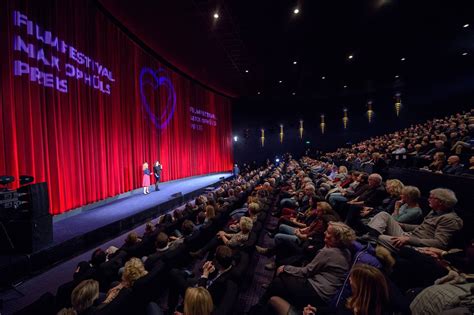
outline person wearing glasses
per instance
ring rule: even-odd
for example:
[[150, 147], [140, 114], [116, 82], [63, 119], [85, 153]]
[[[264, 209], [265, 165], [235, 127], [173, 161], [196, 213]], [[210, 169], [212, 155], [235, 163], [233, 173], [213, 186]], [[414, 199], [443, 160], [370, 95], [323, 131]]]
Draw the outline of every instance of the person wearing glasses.
[[381, 212], [374, 216], [368, 224], [368, 236], [377, 237], [382, 245], [393, 252], [397, 252], [402, 246], [409, 245], [415, 247], [433, 247], [445, 250], [447, 249], [454, 233], [462, 228], [463, 224], [463, 220], [454, 212], [454, 207], [457, 203], [457, 199], [455, 193], [449, 189], [441, 188], [430, 190], [430, 195], [428, 200], [431, 210], [426, 216], [421, 224], [417, 225], [397, 222], [393, 216], [385, 212]]

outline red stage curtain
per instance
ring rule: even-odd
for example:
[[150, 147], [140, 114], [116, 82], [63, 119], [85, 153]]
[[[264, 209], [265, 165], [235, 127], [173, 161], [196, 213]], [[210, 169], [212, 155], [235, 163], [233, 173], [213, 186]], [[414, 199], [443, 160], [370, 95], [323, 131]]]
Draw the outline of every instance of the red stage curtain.
[[[54, 1], [2, 1], [0, 15], [2, 48], [0, 52], [1, 64], [0, 133], [0, 174], [14, 175], [17, 179], [20, 174], [34, 175], [36, 182], [48, 182], [52, 214], [56, 214], [140, 187], [143, 175], [142, 164], [146, 160], [151, 166], [158, 159], [163, 165], [162, 181], [232, 169], [231, 101], [168, 69], [129, 38], [98, 9], [93, 1], [60, 0]], [[40, 27], [110, 70], [114, 81], [109, 80], [106, 73], [98, 75], [105, 91], [110, 84], [110, 93], [91, 86], [82, 78], [77, 79], [67, 76], [66, 63], [87, 74], [93, 75], [95, 70], [89, 68], [67, 53], [61, 53], [27, 33], [27, 25], [16, 26], [14, 12], [19, 12]], [[176, 96], [175, 112], [164, 129], [157, 128], [144, 107], [139, 78], [143, 67], [159, 72], [157, 78], [170, 79], [172, 89], [165, 89], [165, 83], [153, 90], [153, 77], [148, 76], [143, 90], [152, 114], [159, 118], [165, 111], [173, 89]], [[31, 78], [31, 72], [14, 76], [14, 62], [19, 62], [66, 81], [67, 93], [49, 85], [56, 84]], [[34, 59], [24, 51], [15, 51], [14, 42], [19, 35], [25, 45], [32, 44], [36, 53]], [[54, 56], [59, 60], [57, 67], [46, 64], [38, 54], [39, 48], [44, 50], [45, 60]], [[210, 121], [192, 122], [192, 116]]]

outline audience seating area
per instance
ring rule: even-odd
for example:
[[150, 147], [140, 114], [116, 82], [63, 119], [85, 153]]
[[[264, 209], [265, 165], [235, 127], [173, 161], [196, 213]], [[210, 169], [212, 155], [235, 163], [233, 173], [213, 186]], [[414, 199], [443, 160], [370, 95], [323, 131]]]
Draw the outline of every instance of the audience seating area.
[[[183, 271], [190, 277], [201, 275], [201, 269], [207, 253], [203, 253], [203, 257], [193, 258], [192, 253], [200, 249], [205, 244], [215, 241], [217, 232], [223, 230], [232, 234], [232, 224], [238, 222], [229, 215], [234, 211], [239, 209], [243, 215], [252, 217], [252, 227], [246, 240], [234, 246], [230, 246], [233, 254], [230, 274], [224, 286], [225, 291], [219, 302], [214, 301], [214, 314], [232, 314], [238, 295], [245, 283], [246, 276], [253, 273], [250, 259], [274, 198], [267, 185], [259, 185], [272, 176], [275, 166], [270, 166], [251, 171], [229, 182], [226, 182], [215, 191], [198, 197], [194, 203], [189, 203], [182, 209], [178, 209], [171, 213], [161, 216], [156, 224], [148, 222], [144, 236], [129, 234], [124, 244], [119, 248], [97, 249], [93, 254], [90, 261], [80, 263], [76, 271], [71, 271], [72, 280], [60, 286], [55, 295], [49, 292], [16, 314], [56, 314], [62, 309], [71, 307], [71, 295], [75, 287], [84, 280], [93, 279], [98, 282], [100, 294], [93, 307], [93, 314], [146, 314], [150, 302], [155, 302], [166, 312], [170, 285], [175, 280], [170, 278], [173, 269]], [[122, 288], [117, 296], [107, 303], [103, 303], [111, 289], [121, 281], [121, 274], [125, 273], [124, 266], [134, 256], [144, 261], [147, 273], [135, 280], [132, 286]], [[247, 198], [258, 205], [257, 213], [248, 214]], [[158, 248], [157, 240], [164, 233], [168, 236], [165, 248]], [[185, 231], [185, 222], [191, 222], [191, 233]]]
[[[243, 173], [224, 183], [215, 191], [199, 197], [192, 203], [159, 218], [156, 223], [148, 223], [144, 235], [129, 234], [121, 248], [96, 249], [90, 261], [81, 263], [75, 271], [71, 271], [72, 279], [58, 289], [55, 295], [49, 292], [17, 314], [67, 314], [68, 310], [81, 314], [172, 314], [187, 302], [183, 295], [187, 287], [203, 286], [210, 292], [214, 305], [213, 314], [296, 314], [466, 314], [474, 312], [474, 230], [472, 209], [474, 180], [472, 151], [473, 145], [474, 115], [473, 111], [417, 125], [393, 134], [377, 137], [317, 158], [304, 157], [296, 161], [288, 154], [279, 165], [270, 164], [255, 170], [244, 169]], [[239, 295], [249, 289], [251, 282], [266, 289], [259, 302], [248, 309], [238, 303]], [[265, 283], [255, 283], [255, 257], [272, 257]], [[97, 281], [98, 293], [88, 298], [75, 292], [88, 278]], [[86, 312], [79, 305], [87, 305]]]
[[474, 176], [474, 109], [469, 112], [460, 113], [441, 119], [434, 119], [422, 124], [414, 125], [401, 131], [372, 138], [353, 145], [349, 148], [341, 148], [331, 153], [326, 154], [323, 158], [337, 161], [339, 165], [350, 165], [352, 169], [362, 170], [368, 173], [379, 172], [388, 165], [396, 167], [419, 169], [427, 171], [451, 175]]

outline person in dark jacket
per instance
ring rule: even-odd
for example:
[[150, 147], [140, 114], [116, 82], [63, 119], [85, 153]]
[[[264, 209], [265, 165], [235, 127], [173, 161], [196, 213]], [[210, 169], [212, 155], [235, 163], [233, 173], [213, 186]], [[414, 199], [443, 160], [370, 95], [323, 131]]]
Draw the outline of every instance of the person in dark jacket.
[[199, 286], [207, 289], [211, 295], [215, 305], [219, 305], [226, 291], [226, 283], [231, 277], [231, 272], [233, 264], [233, 257], [232, 248], [222, 245], [217, 247], [214, 261], [206, 261], [202, 268], [202, 275], [198, 278], [187, 278], [187, 274], [181, 270], [177, 269], [172, 269], [170, 272], [170, 290], [168, 300], [169, 309], [173, 310], [177, 304], [179, 295], [183, 296], [188, 287]]

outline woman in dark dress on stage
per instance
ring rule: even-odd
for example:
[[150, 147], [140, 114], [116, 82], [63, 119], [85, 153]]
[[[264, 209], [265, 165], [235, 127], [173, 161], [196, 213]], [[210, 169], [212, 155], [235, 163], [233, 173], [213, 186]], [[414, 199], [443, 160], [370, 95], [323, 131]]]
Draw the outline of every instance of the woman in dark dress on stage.
[[149, 189], [150, 183], [150, 177], [151, 173], [149, 169], [148, 168], [148, 164], [146, 161], [143, 165], [143, 174], [144, 172], [142, 185], [143, 187], [143, 194], [148, 194], [150, 193]]

